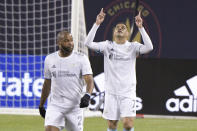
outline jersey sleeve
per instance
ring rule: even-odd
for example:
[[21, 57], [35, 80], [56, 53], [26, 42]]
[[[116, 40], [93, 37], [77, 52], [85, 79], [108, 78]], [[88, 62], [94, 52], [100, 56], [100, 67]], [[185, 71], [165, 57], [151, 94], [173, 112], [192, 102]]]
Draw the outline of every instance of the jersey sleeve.
[[82, 65], [82, 75], [93, 74], [92, 71], [92, 70], [88, 57], [84, 55], [82, 61], [81, 59]]
[[134, 49], [136, 56], [139, 56], [140, 54], [140, 50], [143, 45], [143, 44], [140, 43], [136, 41], [132, 44], [134, 44]]
[[141, 34], [144, 44], [140, 47], [140, 54], [144, 54], [148, 53], [153, 50], [153, 47], [152, 42], [149, 36], [145, 30], [144, 28], [139, 28], [139, 30]]
[[153, 47], [152, 42], [150, 38], [144, 28], [139, 28], [139, 30], [141, 34], [144, 44], [142, 44], [138, 42], [134, 42], [135, 49], [136, 55], [137, 56], [141, 54], [145, 54], [151, 51], [152, 49], [153, 51]]
[[103, 52], [104, 52], [105, 49], [107, 45], [107, 41], [103, 41], [101, 42], [92, 42], [88, 45], [87, 46], [88, 48], [96, 51]]
[[94, 24], [90, 31], [89, 32], [85, 40], [85, 42], [84, 42], [87, 47], [93, 50], [103, 52], [105, 49], [107, 45], [107, 41], [97, 42], [93, 42], [96, 32], [99, 26], [95, 24]]
[[47, 79], [51, 79], [51, 73], [49, 67], [49, 58], [50, 57], [46, 56], [44, 64], [44, 78]]

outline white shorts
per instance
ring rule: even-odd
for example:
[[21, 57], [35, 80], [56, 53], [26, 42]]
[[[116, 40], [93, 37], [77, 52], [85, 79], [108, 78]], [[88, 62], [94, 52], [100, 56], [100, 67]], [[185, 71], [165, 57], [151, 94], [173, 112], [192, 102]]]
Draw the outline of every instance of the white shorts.
[[135, 117], [136, 115], [136, 102], [135, 98], [130, 98], [122, 96], [119, 96], [111, 94], [106, 93], [105, 96], [105, 103], [104, 108], [103, 117], [108, 120], [119, 120], [120, 118], [129, 117]]
[[51, 107], [47, 108], [45, 119], [45, 126], [52, 125], [50, 126], [54, 126], [60, 129], [61, 130], [63, 130], [65, 127], [67, 131], [83, 131], [83, 109], [78, 108], [68, 109], [64, 110], [66, 111], [61, 111], [58, 109], [53, 108], [55, 107], [51, 108], [49, 108]]

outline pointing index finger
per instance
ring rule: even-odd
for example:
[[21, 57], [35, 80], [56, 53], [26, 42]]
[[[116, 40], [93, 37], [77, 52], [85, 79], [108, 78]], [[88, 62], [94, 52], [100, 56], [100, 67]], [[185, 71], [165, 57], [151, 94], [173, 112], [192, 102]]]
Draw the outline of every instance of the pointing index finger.
[[100, 12], [101, 13], [103, 13], [103, 7]]
[[141, 18], [141, 9], [138, 14]]

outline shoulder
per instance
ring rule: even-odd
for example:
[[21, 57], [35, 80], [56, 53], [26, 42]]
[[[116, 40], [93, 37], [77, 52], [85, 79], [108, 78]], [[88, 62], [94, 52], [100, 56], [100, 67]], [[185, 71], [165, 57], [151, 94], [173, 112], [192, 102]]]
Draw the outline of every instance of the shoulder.
[[109, 49], [113, 48], [114, 42], [109, 40], [104, 41], [106, 42], [106, 46], [108, 50]]
[[104, 41], [107, 43], [105, 44], [112, 45], [113, 43], [113, 41], [108, 40]]
[[106, 40], [104, 41], [96, 42], [94, 43], [98, 43], [100, 45], [106, 45], [104, 46], [112, 44], [113, 42], [114, 41]]
[[53, 57], [57, 56], [58, 52], [57, 50], [56, 52], [54, 52], [52, 53], [47, 55], [46, 57]]
[[84, 53], [74, 51], [73, 54], [73, 56], [78, 58], [80, 60], [88, 59], [87, 55], [83, 54]]
[[73, 54], [75, 57], [84, 57], [85, 55], [84, 54], [80, 52], [74, 51]]
[[139, 42], [137, 41], [133, 41], [129, 43], [136, 45], [134, 44], [139, 44]]
[[72, 58], [80, 63], [83, 63], [89, 61], [89, 60], [88, 56], [82, 53], [78, 52], [73, 52], [73, 57], [75, 58]]
[[137, 47], [142, 45], [142, 44], [136, 41], [132, 42], [130, 42], [131, 44], [130, 45], [134, 47]]
[[45, 61], [50, 60], [48, 59], [52, 60], [50, 59], [56, 59], [58, 52], [57, 50], [56, 52], [54, 52], [50, 54], [49, 54], [45, 57]]

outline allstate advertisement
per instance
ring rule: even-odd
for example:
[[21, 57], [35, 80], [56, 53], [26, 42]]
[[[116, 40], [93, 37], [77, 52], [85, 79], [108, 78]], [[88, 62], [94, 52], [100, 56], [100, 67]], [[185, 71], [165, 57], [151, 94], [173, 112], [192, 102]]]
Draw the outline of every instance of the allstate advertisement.
[[22, 55], [10, 55], [0, 54], [0, 61], [1, 59], [0, 66], [0, 107], [13, 107], [18, 108], [16, 107], [29, 108], [37, 108], [39, 104], [40, 100], [42, 86], [44, 81], [43, 76], [43, 64], [45, 56]]

